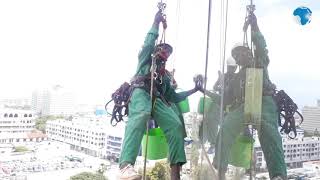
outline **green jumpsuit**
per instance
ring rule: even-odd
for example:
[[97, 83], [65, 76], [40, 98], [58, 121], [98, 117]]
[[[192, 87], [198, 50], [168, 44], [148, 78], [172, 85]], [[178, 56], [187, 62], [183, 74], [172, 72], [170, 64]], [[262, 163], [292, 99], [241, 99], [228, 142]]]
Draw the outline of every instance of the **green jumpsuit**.
[[209, 96], [208, 98], [212, 98], [211, 102], [209, 105], [209, 107], [205, 107], [204, 112], [204, 119], [201, 123], [199, 131], [199, 136], [201, 141], [204, 143], [207, 141], [209, 142], [212, 147], [214, 147], [218, 130], [219, 120], [220, 114], [220, 104], [214, 98]]
[[[125, 131], [125, 135], [120, 158], [120, 166], [125, 163], [134, 164], [140, 148], [141, 141], [146, 130], [146, 123], [151, 117], [151, 112], [153, 118], [161, 128], [163, 130], [166, 137], [169, 148], [169, 160], [171, 165], [176, 164], [182, 165], [186, 162], [186, 158], [184, 148], [184, 128], [176, 112], [172, 108], [166, 104], [158, 97], [155, 98], [154, 107], [152, 108], [150, 96], [149, 92], [141, 88], [135, 88], [130, 99], [128, 120]], [[147, 35], [145, 39], [144, 45], [138, 56], [139, 60], [136, 75], [143, 76], [149, 74], [150, 71], [151, 57], [155, 47], [155, 42], [158, 36], [158, 27], [153, 26]], [[185, 99], [186, 92], [176, 93], [174, 89], [170, 84], [170, 78], [164, 76], [163, 81], [161, 86], [164, 97], [170, 102], [177, 103]]]
[[[213, 148], [214, 144], [215, 146], [218, 129], [218, 127], [220, 119], [220, 95], [215, 93], [215, 92], [206, 91], [205, 94], [209, 97], [211, 102], [208, 107], [205, 107], [204, 112], [204, 119], [200, 126], [199, 132], [199, 136], [204, 144], [207, 140]], [[227, 72], [224, 76], [225, 81], [224, 82], [225, 86], [228, 86], [230, 79], [232, 79], [234, 75], [234, 72]], [[219, 78], [215, 84], [214, 89], [214, 91], [220, 92], [221, 90], [221, 79]], [[225, 101], [227, 97], [225, 96]], [[227, 108], [224, 108], [224, 112], [225, 110]]]
[[[261, 126], [258, 130], [258, 136], [265, 158], [269, 172], [269, 177], [281, 176], [285, 178], [287, 177], [286, 164], [284, 160], [284, 155], [282, 145], [282, 139], [278, 130], [278, 113], [277, 106], [272, 98], [273, 97], [264, 93], [262, 100], [262, 115]], [[230, 150], [236, 138], [244, 129], [244, 103], [237, 104], [233, 103], [231, 110], [225, 117], [218, 134], [215, 150], [214, 166], [224, 173], [227, 169], [229, 156], [230, 156]], [[265, 41], [263, 35], [259, 32], [254, 32], [252, 36], [253, 42], [256, 47], [255, 54], [255, 60], [258, 67], [263, 68], [263, 88], [265, 92], [272, 85], [269, 79], [267, 68], [269, 61]], [[243, 73], [246, 69], [241, 69], [239, 74]], [[233, 87], [235, 91], [241, 87]]]

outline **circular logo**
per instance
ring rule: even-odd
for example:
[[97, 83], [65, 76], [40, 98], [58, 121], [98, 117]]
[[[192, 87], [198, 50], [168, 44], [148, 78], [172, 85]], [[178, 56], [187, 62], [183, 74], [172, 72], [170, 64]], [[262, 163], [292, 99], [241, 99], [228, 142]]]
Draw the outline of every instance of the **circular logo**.
[[297, 23], [301, 25], [305, 25], [310, 23], [311, 22], [312, 12], [308, 7], [301, 6], [297, 8], [296, 8], [293, 13], [294, 16]]

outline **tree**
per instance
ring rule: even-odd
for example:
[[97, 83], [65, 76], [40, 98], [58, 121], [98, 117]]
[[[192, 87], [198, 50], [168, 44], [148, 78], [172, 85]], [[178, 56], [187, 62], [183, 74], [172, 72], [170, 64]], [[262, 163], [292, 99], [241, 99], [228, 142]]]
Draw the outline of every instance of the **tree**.
[[[168, 163], [164, 161], [159, 161], [161, 162], [157, 162], [154, 167], [147, 169], [146, 174], [146, 179], [149, 180], [170, 180], [170, 168]], [[143, 174], [143, 170], [141, 168], [139, 171], [140, 174]]]
[[35, 124], [36, 128], [37, 129], [43, 132], [44, 133], [46, 133], [46, 122], [49, 120], [54, 120], [61, 119], [64, 117], [62, 116], [43, 116], [41, 117], [40, 117], [35, 120]]
[[103, 174], [99, 173], [83, 172], [81, 173], [80, 173], [70, 177], [70, 180], [108, 180]]

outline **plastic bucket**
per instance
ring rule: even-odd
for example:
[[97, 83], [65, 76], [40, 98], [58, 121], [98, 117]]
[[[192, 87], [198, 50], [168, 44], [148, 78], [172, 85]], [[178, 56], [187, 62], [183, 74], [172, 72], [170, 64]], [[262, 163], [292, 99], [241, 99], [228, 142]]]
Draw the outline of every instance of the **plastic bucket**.
[[[149, 129], [148, 145], [147, 154], [147, 159], [151, 160], [155, 160], [167, 158], [168, 152], [168, 145], [164, 134], [161, 128], [154, 128], [153, 129]], [[145, 156], [146, 138], [146, 134], [145, 134], [142, 141], [142, 155]]]
[[248, 169], [250, 168], [251, 160], [253, 159], [252, 154], [252, 150], [254, 142], [254, 140], [252, 137], [248, 136], [241, 135], [237, 137], [235, 142], [232, 146], [229, 160], [229, 164], [230, 164], [237, 167], [242, 167]]
[[205, 97], [205, 106], [203, 102], [204, 102], [204, 97], [201, 97], [198, 104], [198, 113], [202, 114], [204, 113], [204, 109], [205, 107], [206, 111], [211, 107], [212, 103], [214, 103], [212, 99], [209, 97]]
[[185, 113], [190, 112], [190, 110], [188, 98], [185, 99], [185, 100], [178, 103], [178, 106], [181, 112], [181, 113]]

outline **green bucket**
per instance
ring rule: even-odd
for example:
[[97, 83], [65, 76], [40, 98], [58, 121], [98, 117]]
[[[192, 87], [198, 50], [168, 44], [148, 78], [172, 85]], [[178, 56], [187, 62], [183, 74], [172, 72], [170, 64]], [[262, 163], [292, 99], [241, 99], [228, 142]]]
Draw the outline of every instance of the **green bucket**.
[[241, 135], [237, 137], [235, 142], [232, 146], [231, 151], [229, 162], [232, 165], [238, 167], [242, 167], [248, 169], [250, 168], [250, 166], [252, 158], [252, 150], [254, 142], [254, 140], [253, 138], [248, 136]]
[[[148, 145], [147, 154], [147, 159], [151, 160], [155, 160], [167, 158], [168, 152], [168, 145], [164, 134], [161, 128], [154, 128], [153, 129], [149, 129]], [[142, 141], [142, 155], [145, 156], [146, 140], [146, 134], [145, 134]]]
[[206, 97], [205, 100], [205, 105], [203, 104], [204, 100], [204, 97], [201, 97], [198, 104], [198, 113], [203, 114], [204, 112], [204, 105], [206, 110], [206, 111], [211, 107], [212, 103], [214, 103], [212, 99], [210, 97]]
[[189, 103], [188, 98], [186, 98], [186, 99], [178, 103], [178, 106], [181, 112], [181, 113], [185, 113], [190, 112]]

